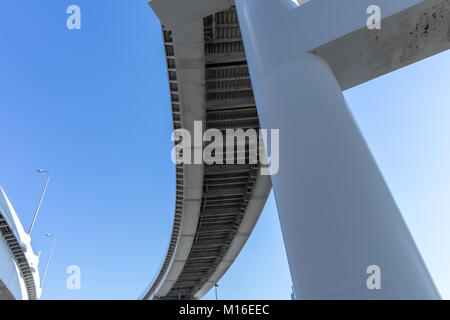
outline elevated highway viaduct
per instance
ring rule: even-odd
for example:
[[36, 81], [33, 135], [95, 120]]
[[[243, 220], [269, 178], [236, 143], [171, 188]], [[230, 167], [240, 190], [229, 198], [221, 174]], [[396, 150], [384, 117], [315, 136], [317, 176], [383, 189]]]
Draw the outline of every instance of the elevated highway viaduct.
[[[312, 0], [308, 2], [289, 0], [154, 0], [149, 3], [162, 23], [170, 90], [174, 129], [184, 128], [193, 133], [195, 121], [202, 121], [204, 128], [264, 128], [280, 130], [280, 171], [273, 176], [262, 176], [259, 165], [227, 165], [181, 164], [176, 166], [176, 196], [174, 224], [169, 248], [161, 270], [143, 295], [142, 299], [199, 299], [220, 279], [240, 252], [256, 223], [273, 184], [296, 297], [303, 299], [438, 299], [439, 295], [391, 194], [347, 106], [342, 91], [383, 75], [450, 48], [450, 4], [448, 0]], [[379, 266], [385, 280], [382, 290], [369, 290], [366, 284], [368, 267]], [[381, 9], [381, 29], [367, 28], [368, 7], [375, 4]], [[203, 145], [193, 145], [192, 150], [201, 149]]]
[[[225, 165], [181, 164], [176, 166], [176, 197], [174, 225], [168, 252], [160, 272], [143, 298], [148, 299], [198, 299], [208, 292], [227, 270], [242, 249], [258, 219], [271, 189], [270, 176], [261, 176], [259, 165], [243, 164]], [[230, 8], [208, 16], [177, 30], [176, 32], [163, 28], [163, 34], [170, 89], [174, 129], [185, 128], [193, 132], [194, 121], [202, 121], [205, 129], [213, 128], [221, 130], [230, 129], [259, 129], [259, 122], [243, 45], [235, 8]]]

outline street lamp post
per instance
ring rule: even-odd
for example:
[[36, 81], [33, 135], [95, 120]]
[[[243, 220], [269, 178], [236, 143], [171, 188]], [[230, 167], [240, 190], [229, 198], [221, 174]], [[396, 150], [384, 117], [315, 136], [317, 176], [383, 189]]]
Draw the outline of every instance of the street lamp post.
[[218, 299], [218, 289], [217, 289], [219, 286], [220, 285], [216, 283], [214, 286], [215, 288], [215, 297], [217, 301]]
[[41, 196], [40, 200], [38, 205], [29, 230], [28, 234], [31, 235], [32, 230], [34, 226], [37, 216], [43, 200], [51, 175], [50, 174], [48, 171], [40, 169], [38, 169], [37, 172], [42, 173], [47, 173], [48, 177]]
[[49, 264], [51, 258], [55, 243], [57, 237], [51, 234], [46, 234], [47, 237], [49, 237], [53, 238], [51, 247], [47, 261], [46, 266], [44, 270], [44, 271], [41, 283], [40, 284], [41, 289], [45, 280], [46, 275]]

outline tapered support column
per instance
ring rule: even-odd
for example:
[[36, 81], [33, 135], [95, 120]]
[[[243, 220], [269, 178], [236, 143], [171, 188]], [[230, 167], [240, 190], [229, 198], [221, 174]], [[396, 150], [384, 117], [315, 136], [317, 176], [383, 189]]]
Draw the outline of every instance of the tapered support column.
[[[393, 198], [347, 106], [341, 90], [327, 63], [314, 55], [303, 51], [301, 42], [290, 17], [292, 10], [302, 10], [291, 0], [236, 0], [236, 4], [259, 115], [262, 128], [280, 129], [280, 170], [272, 179], [284, 240], [296, 295], [300, 299], [439, 299], [439, 295]], [[305, 5], [315, 5], [313, 1]]]

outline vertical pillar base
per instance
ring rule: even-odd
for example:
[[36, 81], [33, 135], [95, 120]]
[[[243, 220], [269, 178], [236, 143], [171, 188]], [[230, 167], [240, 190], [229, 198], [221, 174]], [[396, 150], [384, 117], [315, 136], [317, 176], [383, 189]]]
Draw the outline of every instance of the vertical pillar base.
[[328, 64], [318, 57], [303, 50], [290, 17], [290, 12], [296, 7], [291, 0], [235, 0], [260, 120], [262, 128], [280, 129], [280, 170], [272, 179], [281, 225], [296, 297], [300, 299], [440, 299], [439, 295], [391, 194], [349, 110], [340, 88]]

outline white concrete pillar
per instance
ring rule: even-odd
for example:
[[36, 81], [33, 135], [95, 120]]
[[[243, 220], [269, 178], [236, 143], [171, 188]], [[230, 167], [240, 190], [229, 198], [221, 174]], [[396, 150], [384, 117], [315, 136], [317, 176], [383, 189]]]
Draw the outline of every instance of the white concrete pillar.
[[[301, 10], [293, 0], [235, 0], [259, 115], [262, 128], [280, 129], [280, 170], [272, 179], [284, 239], [296, 295], [298, 299], [440, 299], [439, 295], [391, 194], [347, 106], [341, 90], [328, 64], [318, 57], [303, 50], [301, 40], [297, 34], [291, 18], [292, 10]], [[381, 270], [378, 277], [377, 266]], [[314, 5], [314, 1], [305, 5]]]

